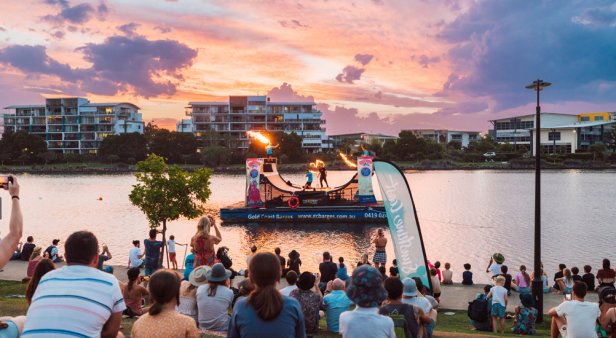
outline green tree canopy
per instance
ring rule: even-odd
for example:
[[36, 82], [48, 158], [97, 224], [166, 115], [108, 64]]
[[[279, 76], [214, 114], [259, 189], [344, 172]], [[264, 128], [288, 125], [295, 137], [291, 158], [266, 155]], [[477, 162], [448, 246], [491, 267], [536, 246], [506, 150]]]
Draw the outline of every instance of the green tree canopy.
[[204, 205], [210, 195], [210, 179], [212, 172], [209, 168], [201, 168], [189, 173], [181, 169], [177, 165], [168, 166], [162, 157], [152, 154], [145, 160], [137, 163], [136, 167], [138, 171], [135, 175], [137, 181], [129, 196], [131, 203], [139, 208], [147, 217], [151, 228], [155, 228], [162, 224], [163, 243], [166, 243], [166, 225], [168, 221], [176, 220], [181, 217], [192, 219], [201, 215], [205, 212]]
[[41, 154], [47, 152], [47, 146], [43, 138], [37, 135], [31, 135], [24, 131], [19, 131], [15, 133], [11, 132], [5, 132], [0, 140], [0, 157], [14, 163], [33, 163], [41, 158]]
[[198, 145], [198, 141], [192, 133], [180, 133], [163, 129], [153, 128], [148, 136], [149, 138], [149, 147], [150, 152], [163, 157], [168, 161], [172, 163], [181, 163], [185, 160], [181, 155], [195, 155]]
[[102, 142], [97, 154], [104, 159], [108, 159], [110, 155], [117, 155], [120, 161], [128, 163], [130, 158], [133, 158], [138, 161], [144, 160], [147, 155], [147, 145], [145, 136], [138, 133], [128, 133], [130, 134], [113, 135], [107, 136]]

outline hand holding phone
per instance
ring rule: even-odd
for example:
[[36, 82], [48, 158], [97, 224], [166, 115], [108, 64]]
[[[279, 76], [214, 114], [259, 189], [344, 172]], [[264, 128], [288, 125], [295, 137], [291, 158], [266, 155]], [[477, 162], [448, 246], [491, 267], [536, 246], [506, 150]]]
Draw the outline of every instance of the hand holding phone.
[[571, 301], [572, 299], [572, 294], [570, 293], [566, 294], [565, 295], [565, 301]]
[[0, 176], [0, 187], [3, 189], [8, 190], [9, 186], [9, 182], [12, 183], [14, 182], [12, 176]]

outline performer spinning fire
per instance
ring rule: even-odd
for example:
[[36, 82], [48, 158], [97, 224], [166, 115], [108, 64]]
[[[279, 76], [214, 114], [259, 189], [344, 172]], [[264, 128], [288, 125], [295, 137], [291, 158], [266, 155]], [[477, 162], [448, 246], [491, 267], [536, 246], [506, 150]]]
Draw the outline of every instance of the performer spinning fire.
[[318, 174], [319, 179], [320, 183], [320, 187], [323, 188], [323, 183], [324, 181], [326, 185], [329, 189], [329, 186], [327, 180], [327, 170], [324, 163], [321, 163], [318, 168], [319, 173]]

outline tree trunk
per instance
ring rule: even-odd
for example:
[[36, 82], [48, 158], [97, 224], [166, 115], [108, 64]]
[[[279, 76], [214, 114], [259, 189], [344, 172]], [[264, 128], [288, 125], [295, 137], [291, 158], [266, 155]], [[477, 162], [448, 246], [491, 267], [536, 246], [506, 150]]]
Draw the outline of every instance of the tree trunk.
[[[166, 225], [166, 220], [163, 220], [162, 239], [162, 244], [160, 262], [160, 266], [163, 267], [163, 258], [165, 257], [166, 237], [166, 232], [167, 228]], [[166, 258], [167, 257], [166, 262], [167, 260], [167, 265], [169, 268], [169, 259], [167, 255]]]

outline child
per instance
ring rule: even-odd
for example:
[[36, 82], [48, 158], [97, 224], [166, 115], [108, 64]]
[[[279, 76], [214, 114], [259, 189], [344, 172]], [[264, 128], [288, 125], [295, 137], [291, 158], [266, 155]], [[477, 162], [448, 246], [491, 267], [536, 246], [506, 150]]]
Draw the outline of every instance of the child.
[[504, 287], [507, 289], [508, 293], [508, 295], [511, 295], [511, 291], [512, 277], [509, 273], [508, 275], [508, 268], [506, 265], [502, 265], [501, 268], [501, 272], [500, 276], [503, 276], [505, 279]]
[[431, 268], [433, 269], [430, 269], [431, 282], [433, 294], [433, 296], [436, 300], [440, 302], [440, 297], [441, 291], [439, 278], [438, 277], [436, 268]]
[[344, 263], [344, 259], [343, 257], [339, 257], [338, 271], [337, 272], [336, 277], [344, 281], [345, 281], [350, 278], [349, 277], [347, 271], [347, 267]]
[[471, 268], [471, 264], [467, 263], [464, 264], [464, 269], [467, 270], [463, 272], [462, 277], [463, 279], [462, 284], [465, 285], [473, 285], [473, 274], [470, 270]]
[[173, 269], [176, 270], [178, 269], [178, 266], [176, 258], [176, 250], [175, 246], [174, 235], [170, 235], [168, 240], [167, 243], [168, 247], [169, 259], [172, 264]]
[[306, 172], [306, 174], [307, 180], [304, 186], [304, 189], [310, 189], [313, 181], [313, 174], [309, 166]]
[[446, 262], [444, 266], [446, 270], [442, 271], [442, 284], [444, 285], [448, 285], [453, 284], [452, 278], [453, 274], [453, 273], [450, 269], [451, 266], [449, 262]]
[[492, 288], [488, 294], [487, 299], [492, 299], [491, 313], [493, 333], [498, 333], [498, 324], [500, 323], [501, 330], [501, 334], [504, 334], [505, 326], [505, 318], [506, 312], [505, 312], [508, 301], [507, 291], [504, 287], [505, 279], [502, 275], [497, 276], [495, 281], [496, 285]]
[[581, 282], [583, 281], [581, 276], [579, 276], [579, 268], [577, 267], [572, 267], [571, 269], [573, 281], [576, 282]]
[[398, 269], [397, 263], [397, 259], [393, 259], [392, 265], [389, 270], [390, 276], [391, 277], [398, 277], [399, 272]]
[[591, 273], [591, 269], [592, 269], [590, 265], [586, 265], [584, 266], [584, 270], [585, 274], [582, 276], [582, 280], [586, 283], [588, 291], [595, 290], [595, 276]]
[[383, 281], [384, 280], [388, 278], [388, 276], [386, 274], [386, 270], [385, 266], [380, 266], [379, 268], [378, 266], [378, 271], [381, 273]]
[[186, 256], [185, 261], [184, 267], [185, 267], [183, 279], [187, 281], [191, 272], [193, 271], [194, 261], [195, 257], [194, 253], [194, 249], [191, 248], [191, 252], [190, 254]]
[[440, 261], [436, 261], [434, 264], [434, 267], [436, 271], [438, 278], [439, 282], [442, 281], [442, 277], [440, 268], [441, 264]]

